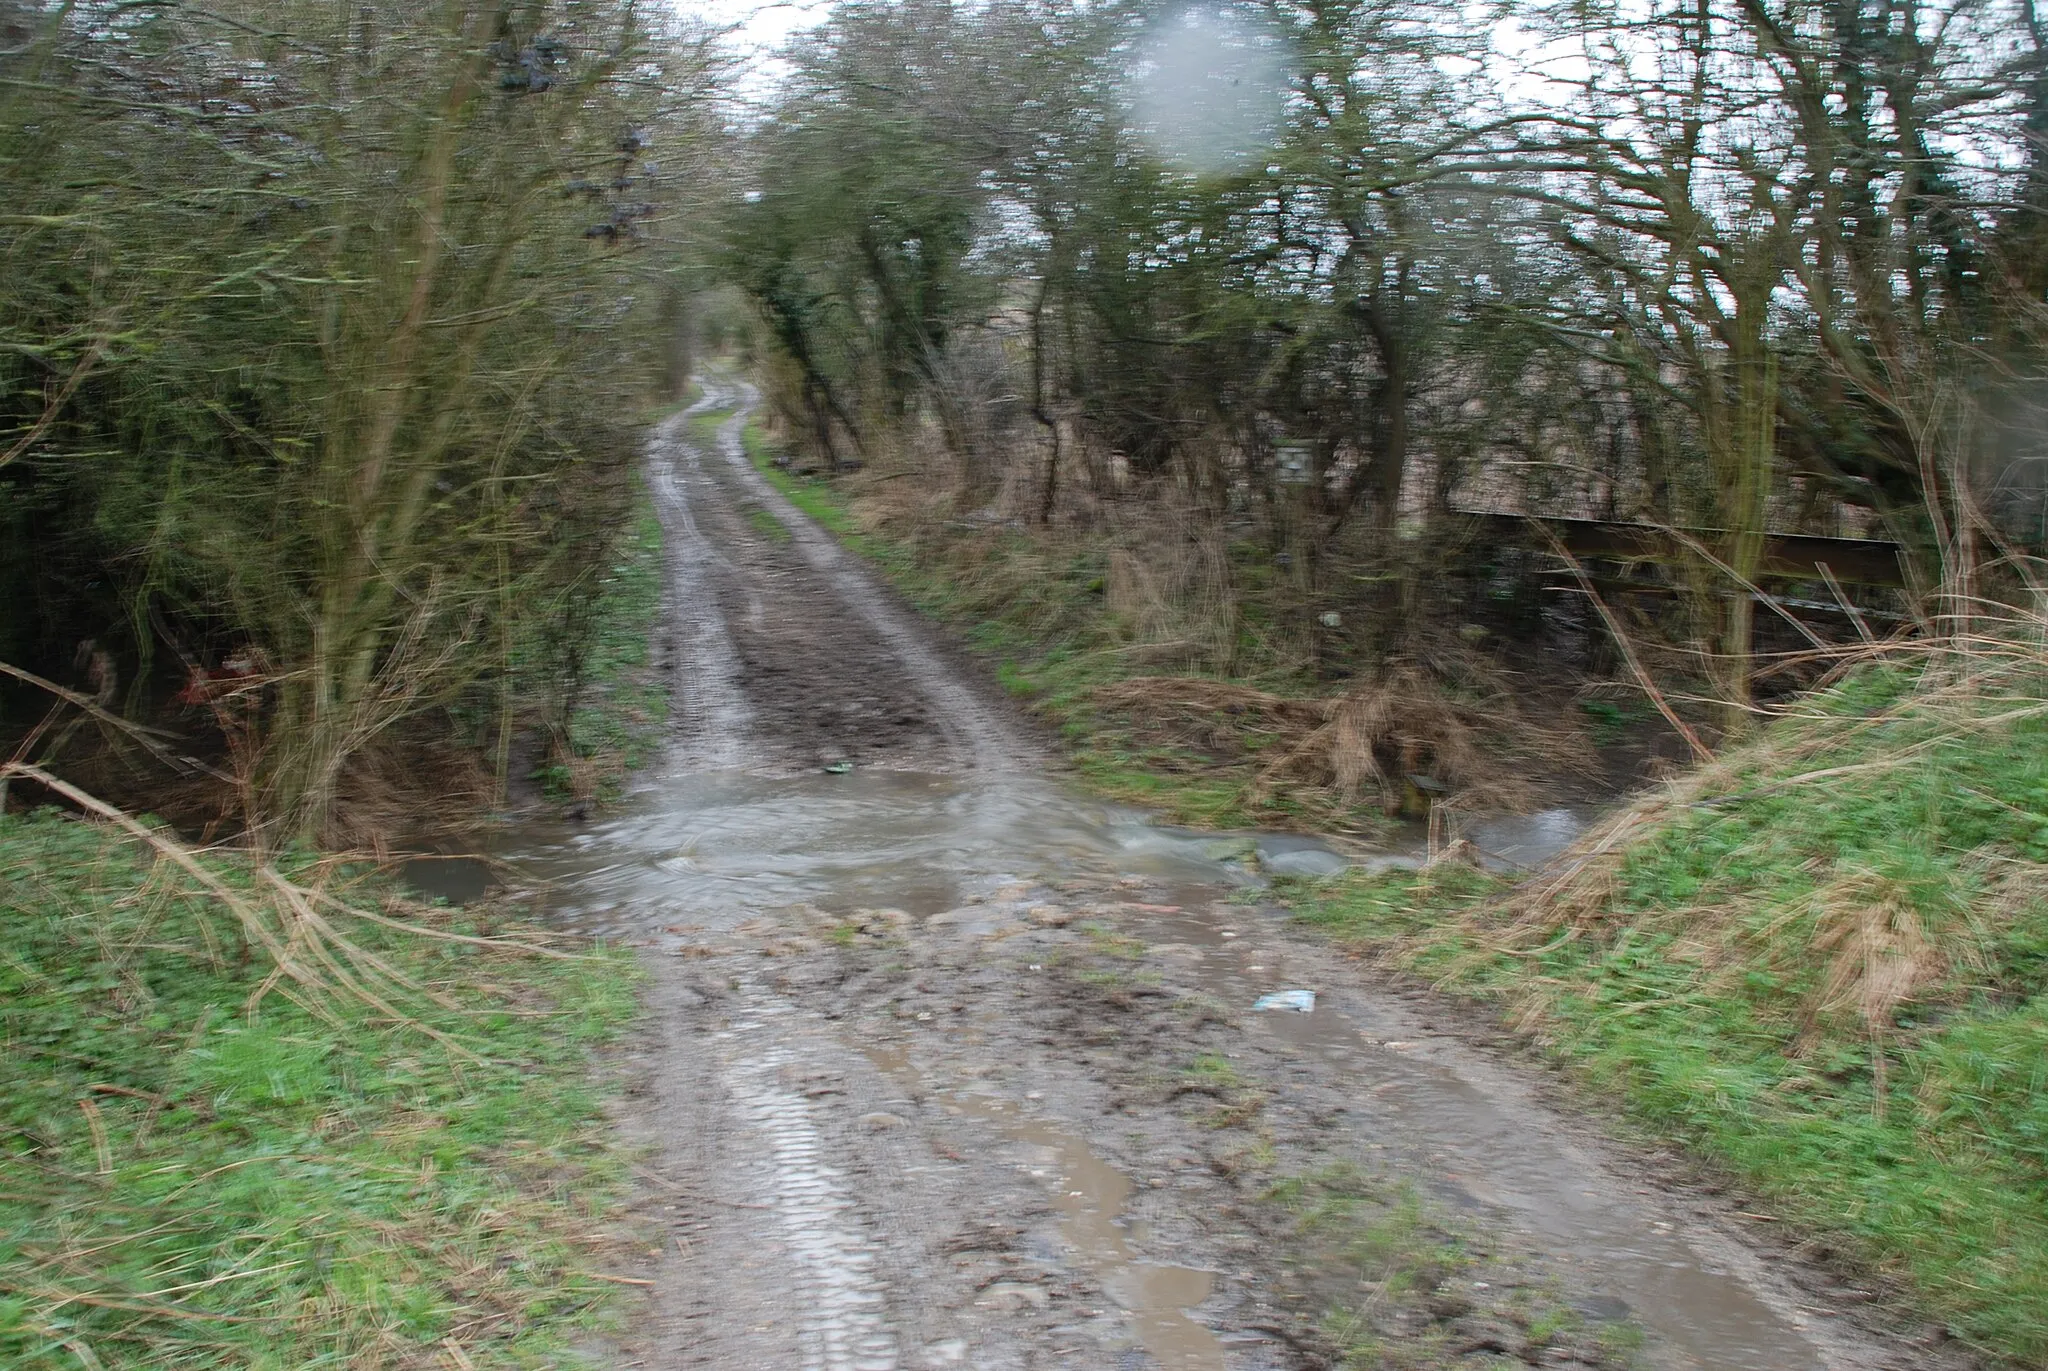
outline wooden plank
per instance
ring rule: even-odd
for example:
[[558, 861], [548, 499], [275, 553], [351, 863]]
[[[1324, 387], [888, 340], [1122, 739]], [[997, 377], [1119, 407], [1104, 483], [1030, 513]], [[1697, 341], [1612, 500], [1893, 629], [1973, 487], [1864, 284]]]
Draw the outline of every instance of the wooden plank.
[[[1684, 559], [1684, 547], [1659, 526], [1637, 523], [1460, 512], [1482, 540], [1514, 545], [1545, 546], [1538, 524], [1547, 525], [1574, 557], [1672, 563]], [[1847, 584], [1898, 586], [1905, 584], [1899, 545], [1888, 541], [1773, 534], [1766, 538], [1760, 577], [1823, 581], [1820, 565], [1827, 565], [1838, 581]], [[1725, 535], [1715, 530], [1684, 530], [1710, 549]]]

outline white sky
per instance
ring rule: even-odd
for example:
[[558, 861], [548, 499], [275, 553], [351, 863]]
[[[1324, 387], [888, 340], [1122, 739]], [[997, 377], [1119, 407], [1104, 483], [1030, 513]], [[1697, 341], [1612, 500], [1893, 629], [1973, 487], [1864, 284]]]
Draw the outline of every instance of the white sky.
[[[729, 47], [747, 66], [736, 93], [744, 99], [767, 97], [783, 74], [784, 65], [774, 56], [793, 35], [824, 22], [835, 0], [668, 0], [678, 13], [732, 30]], [[1526, 104], [1537, 105], [1559, 103], [1559, 93], [1549, 88], [1538, 70], [1561, 59], [1568, 70], [1580, 66], [1575, 53], [1546, 52], [1536, 39], [1511, 18], [1494, 29], [1494, 49], [1501, 62], [1503, 84]]]
[[782, 64], [772, 57], [792, 35], [823, 22], [828, 17], [833, 0], [793, 0], [783, 3], [764, 3], [760, 0], [669, 0], [675, 10], [686, 17], [697, 18], [715, 26], [733, 28], [729, 47], [746, 62], [747, 71], [740, 83], [740, 95], [758, 97], [774, 86]]

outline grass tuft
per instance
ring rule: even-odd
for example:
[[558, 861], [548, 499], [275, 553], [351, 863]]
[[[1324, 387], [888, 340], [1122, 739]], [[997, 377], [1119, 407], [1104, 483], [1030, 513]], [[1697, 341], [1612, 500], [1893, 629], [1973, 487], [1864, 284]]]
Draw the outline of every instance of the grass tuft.
[[[0, 819], [0, 1254], [0, 1364], [23, 1368], [133, 1367], [246, 1368], [563, 1365], [617, 1288], [596, 1276], [609, 1255], [603, 1229], [624, 1187], [624, 1162], [609, 1145], [591, 1058], [632, 1013], [631, 961], [610, 952], [566, 960], [423, 936], [367, 921], [350, 930], [355, 945], [421, 987], [402, 1024], [368, 1001], [331, 995], [312, 1012], [287, 985], [255, 997], [271, 968], [181, 875], [107, 829], [46, 813]], [[478, 917], [407, 909], [442, 933], [475, 934]], [[219, 855], [205, 861], [225, 886], [251, 886], [245, 863]], [[375, 914], [378, 892], [361, 886], [341, 893]]]

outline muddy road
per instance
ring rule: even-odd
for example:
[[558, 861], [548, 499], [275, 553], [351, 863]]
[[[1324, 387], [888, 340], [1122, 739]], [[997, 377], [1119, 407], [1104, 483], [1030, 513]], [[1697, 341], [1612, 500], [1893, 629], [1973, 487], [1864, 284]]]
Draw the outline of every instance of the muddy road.
[[[648, 472], [670, 542], [671, 614], [664, 651], [676, 671], [678, 734], [670, 763], [617, 815], [592, 826], [537, 825], [515, 859], [556, 887], [563, 922], [645, 948], [653, 1016], [630, 1058], [624, 1126], [645, 1149], [632, 1247], [648, 1292], [610, 1356], [619, 1367], [858, 1371], [956, 1367], [1254, 1371], [1322, 1367], [1642, 1366], [1747, 1371], [1943, 1365], [1930, 1348], [1862, 1331], [1819, 1275], [1747, 1243], [1706, 1200], [1659, 1188], [1646, 1168], [1553, 1111], [1520, 1073], [1439, 1026], [1430, 1002], [1373, 987], [1354, 964], [1291, 933], [1229, 848], [1074, 796], [1049, 779], [1032, 733], [895, 599], [745, 463], [736, 417], [700, 446], [681, 417], [655, 435]], [[1255, 1010], [1262, 994], [1313, 989], [1312, 1010]], [[745, 407], [751, 392], [729, 385], [706, 402]]]

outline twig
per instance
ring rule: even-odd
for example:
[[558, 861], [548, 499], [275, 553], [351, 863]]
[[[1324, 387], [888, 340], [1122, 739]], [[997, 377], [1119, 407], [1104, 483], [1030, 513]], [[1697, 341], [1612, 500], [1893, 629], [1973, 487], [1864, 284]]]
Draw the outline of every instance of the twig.
[[193, 758], [172, 754], [163, 745], [164, 740], [183, 741], [177, 734], [137, 724], [107, 710], [92, 698], [66, 688], [5, 662], [0, 662], [0, 674], [11, 677], [58, 697], [104, 723], [128, 734], [159, 759], [176, 770], [196, 769], [219, 780], [228, 781], [232, 778]]
[[322, 904], [353, 917], [362, 919], [421, 937], [497, 949], [511, 950], [561, 960], [576, 961], [597, 960], [589, 954], [564, 952], [516, 940], [459, 934], [401, 921], [351, 905], [326, 892], [314, 890], [309, 892]]
[[1607, 626], [1632, 673], [1660, 713], [1688, 744], [1696, 760], [1703, 763], [1712, 761], [1714, 757], [1690, 727], [1677, 715], [1640, 662], [1625, 632], [1599, 595], [1583, 566], [1565, 547], [1548, 524], [1539, 523], [1551, 545], [1554, 553], [1568, 565]]
[[82, 1098], [76, 1102], [87, 1120], [95, 1151], [99, 1176], [110, 1176], [114, 1169], [107, 1135], [101, 1114], [96, 1103], [90, 1099]]
[[[1692, 802], [1691, 808], [1717, 808], [1780, 792], [1802, 784], [1846, 774], [1895, 768], [1926, 747], [1924, 743], [1899, 755], [1874, 762], [1850, 764], [1807, 772], [1768, 785], [1737, 793]], [[1929, 740], [1937, 743], [1945, 739]]]
[[57, 394], [47, 403], [42, 414], [25, 435], [0, 455], [0, 467], [5, 467], [26, 452], [48, 429], [76, 389], [92, 371], [107, 343], [107, 336], [101, 335], [88, 347]]
[[1775, 611], [1815, 647], [1825, 652], [1829, 648], [1813, 631], [1789, 612], [1777, 597], [1767, 595], [1750, 580], [1716, 555], [1696, 539], [1675, 528], [1665, 528], [1667, 535], [1676, 539], [1735, 581], [1748, 593]]
[[1816, 562], [1817, 567], [1838, 603], [1857, 630], [1866, 645], [1875, 645], [1875, 639], [1860, 612], [1848, 600], [1840, 584], [1828, 564], [1824, 562]]
[[59, 778], [36, 765], [18, 761], [0, 764], [0, 777], [21, 776], [38, 783], [118, 827], [173, 862], [232, 911], [250, 936], [259, 942], [283, 971], [317, 989], [319, 984], [291, 961], [286, 947], [251, 905], [201, 864], [185, 846], [164, 837], [117, 808]]

